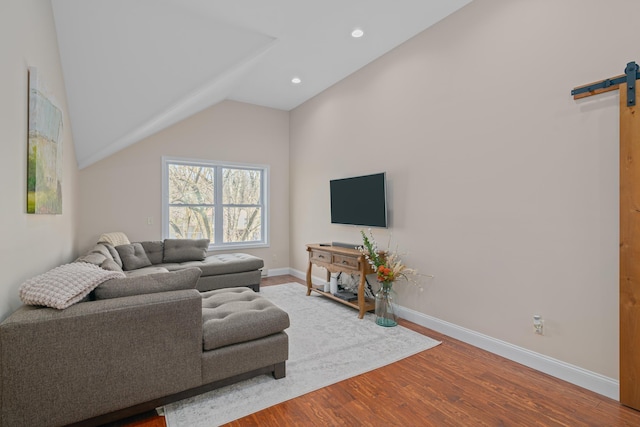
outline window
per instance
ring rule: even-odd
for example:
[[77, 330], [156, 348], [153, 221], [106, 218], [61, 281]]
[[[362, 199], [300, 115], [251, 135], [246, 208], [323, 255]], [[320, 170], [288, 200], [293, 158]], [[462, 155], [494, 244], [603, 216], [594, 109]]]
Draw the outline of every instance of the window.
[[163, 238], [210, 239], [210, 249], [267, 246], [267, 187], [268, 167], [260, 165], [246, 165], [194, 160], [163, 158]]

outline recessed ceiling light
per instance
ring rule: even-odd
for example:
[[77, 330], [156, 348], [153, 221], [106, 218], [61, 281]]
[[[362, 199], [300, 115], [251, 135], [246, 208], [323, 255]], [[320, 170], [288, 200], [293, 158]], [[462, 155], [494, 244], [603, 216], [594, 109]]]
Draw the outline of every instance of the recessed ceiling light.
[[296, 76], [291, 79], [291, 83], [295, 85], [297, 85], [301, 83], [303, 81], [298, 77]]
[[364, 35], [364, 31], [363, 30], [359, 28], [355, 28], [351, 33], [352, 37], [357, 38], [359, 38], [363, 36]]

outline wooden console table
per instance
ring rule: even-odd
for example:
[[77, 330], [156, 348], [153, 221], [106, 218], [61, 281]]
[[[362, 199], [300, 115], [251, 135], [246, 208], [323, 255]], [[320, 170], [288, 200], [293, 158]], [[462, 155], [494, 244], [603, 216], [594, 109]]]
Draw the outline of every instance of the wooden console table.
[[[359, 310], [358, 318], [363, 319], [365, 312], [375, 309], [375, 300], [365, 297], [364, 292], [367, 274], [376, 273], [367, 261], [362, 253], [355, 249], [335, 246], [315, 244], [308, 244], [307, 249], [309, 256], [306, 278], [307, 286], [307, 296], [311, 295], [312, 290], [324, 296]], [[350, 302], [335, 296], [318, 288], [313, 287], [311, 276], [313, 264], [327, 269], [327, 283], [330, 279], [331, 273], [356, 273], [360, 275], [360, 281], [359, 283], [356, 302]]]

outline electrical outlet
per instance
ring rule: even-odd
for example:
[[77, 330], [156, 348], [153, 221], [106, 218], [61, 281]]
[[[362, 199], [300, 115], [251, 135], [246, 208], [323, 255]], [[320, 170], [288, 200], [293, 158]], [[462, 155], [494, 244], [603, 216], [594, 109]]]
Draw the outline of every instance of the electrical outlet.
[[533, 317], [533, 321], [534, 333], [538, 335], [544, 335], [544, 331], [543, 326], [544, 328], [544, 322], [541, 316], [539, 315], [534, 315]]

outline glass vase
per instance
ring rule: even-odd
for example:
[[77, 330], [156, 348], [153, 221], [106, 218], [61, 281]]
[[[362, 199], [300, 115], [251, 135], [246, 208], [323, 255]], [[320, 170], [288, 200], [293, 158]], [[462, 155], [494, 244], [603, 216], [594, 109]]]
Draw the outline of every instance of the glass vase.
[[397, 325], [397, 320], [394, 308], [394, 293], [392, 289], [392, 282], [382, 282], [380, 288], [375, 295], [375, 306], [376, 324], [386, 327], [392, 327]]

